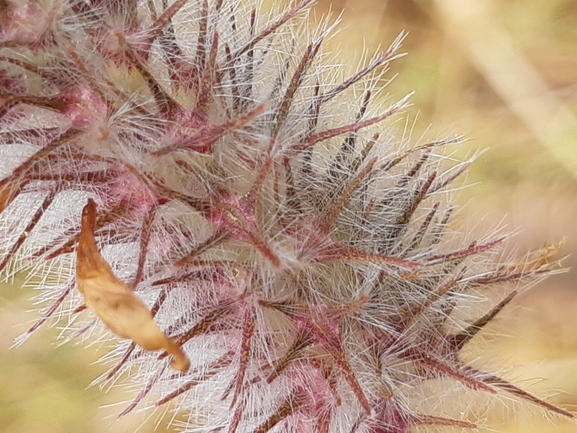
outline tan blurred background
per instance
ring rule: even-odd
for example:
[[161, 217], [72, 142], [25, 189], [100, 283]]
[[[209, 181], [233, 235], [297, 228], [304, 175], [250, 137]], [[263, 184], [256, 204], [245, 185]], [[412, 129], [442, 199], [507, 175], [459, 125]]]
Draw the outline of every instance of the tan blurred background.
[[[573, 411], [577, 408], [577, 0], [319, 0], [315, 10], [318, 17], [331, 10], [336, 15], [343, 11], [341, 32], [330, 40], [330, 49], [349, 65], [359, 60], [364, 46], [370, 52], [386, 48], [401, 31], [410, 32], [401, 50], [409, 54], [393, 63], [389, 77], [400, 73], [387, 88], [397, 99], [414, 90], [413, 106], [406, 111], [411, 123], [417, 116], [412, 134], [416, 142], [423, 133], [429, 139], [462, 133], [470, 140], [455, 151], [455, 157], [465, 157], [482, 148], [487, 150], [469, 171], [468, 187], [460, 193], [460, 202], [466, 206], [461, 216], [462, 223], [482, 231], [502, 222], [511, 229], [522, 228], [514, 240], [520, 252], [539, 248], [543, 242], [565, 240], [566, 265], [572, 268], [568, 273], [552, 277], [519, 298], [489, 329], [484, 340], [476, 343], [484, 348], [483, 362], [504, 369], [515, 367], [507, 377], [531, 392]], [[31, 291], [2, 286], [0, 300], [0, 431], [16, 433], [111, 432], [152, 432], [156, 424], [155, 414], [149, 419], [137, 414], [116, 422], [115, 417], [125, 406], [98, 408], [128, 398], [116, 391], [106, 394], [93, 387], [85, 389], [104, 369], [91, 363], [98, 357], [97, 349], [70, 345], [54, 348], [57, 331], [42, 329], [21, 348], [8, 350], [15, 336], [24, 331], [36, 315], [29, 312]], [[490, 430], [502, 433], [577, 433], [577, 424], [547, 417], [528, 404], [513, 418], [512, 413], [498, 411], [487, 413]], [[161, 423], [156, 431], [169, 431]]]

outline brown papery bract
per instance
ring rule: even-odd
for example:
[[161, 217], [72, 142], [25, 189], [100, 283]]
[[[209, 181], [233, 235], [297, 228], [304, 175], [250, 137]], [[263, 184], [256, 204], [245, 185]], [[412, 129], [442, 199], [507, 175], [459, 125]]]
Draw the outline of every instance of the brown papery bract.
[[94, 236], [94, 230], [96, 218], [96, 203], [90, 198], [88, 204], [83, 208], [81, 230], [77, 252], [76, 279], [79, 291], [83, 294], [86, 306], [96, 314], [114, 334], [120, 337], [130, 339], [145, 350], [155, 350], [164, 349], [174, 357], [170, 365], [176, 370], [183, 371], [188, 370], [190, 363], [187, 357], [178, 344], [160, 330], [154, 321], [151, 313], [141, 299], [124, 283], [117, 278], [108, 264], [98, 250]]

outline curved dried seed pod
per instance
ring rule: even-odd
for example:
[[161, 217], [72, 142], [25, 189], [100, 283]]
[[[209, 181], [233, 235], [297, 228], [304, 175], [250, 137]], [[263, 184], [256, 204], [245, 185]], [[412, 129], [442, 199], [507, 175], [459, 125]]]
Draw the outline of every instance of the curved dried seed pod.
[[93, 311], [106, 325], [111, 331], [120, 337], [130, 339], [145, 350], [155, 350], [164, 349], [174, 357], [171, 365], [175, 370], [184, 371], [188, 370], [190, 363], [187, 357], [179, 345], [160, 330], [154, 321], [151, 313], [141, 299], [136, 296], [130, 288], [116, 277], [109, 265], [102, 256], [97, 247], [94, 236], [94, 228], [96, 220], [96, 203], [90, 198], [88, 204], [83, 208], [81, 230], [77, 252], [76, 277], [78, 288], [84, 297], [86, 306]]

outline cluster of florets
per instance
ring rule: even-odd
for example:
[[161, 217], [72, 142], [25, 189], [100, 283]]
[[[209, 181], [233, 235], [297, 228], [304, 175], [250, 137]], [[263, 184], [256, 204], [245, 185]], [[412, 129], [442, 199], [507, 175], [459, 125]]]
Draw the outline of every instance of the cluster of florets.
[[[416, 425], [476, 426], [468, 416], [468, 402], [450, 396], [464, 392], [507, 395], [531, 401], [561, 415], [572, 415], [538, 399], [497, 376], [463, 363], [460, 354], [465, 344], [515, 296], [517, 285], [551, 271], [551, 247], [522, 261], [502, 264], [496, 259], [504, 237], [476, 239], [451, 231], [447, 187], [468, 165], [464, 163], [443, 171], [440, 149], [459, 138], [411, 146], [395, 139], [386, 123], [404, 104], [404, 100], [384, 108], [376, 100], [382, 68], [392, 59], [401, 39], [349, 78], [337, 82], [320, 49], [326, 30], [306, 39], [301, 18], [312, 1], [305, 0], [284, 12], [264, 16], [251, 2], [198, 0], [167, 2], [128, 0], [50, 0], [2, 3], [0, 39], [0, 267], [6, 277], [24, 269], [41, 278], [37, 286], [48, 303], [43, 316], [30, 332], [53, 317], [68, 321], [69, 337], [111, 338], [107, 328], [121, 338], [106, 361], [114, 365], [102, 380], [108, 382], [125, 373], [142, 388], [125, 414], [146, 400], [160, 406], [171, 401], [190, 416], [184, 431], [406, 432]], [[448, 381], [454, 385], [434, 395], [431, 386]]]

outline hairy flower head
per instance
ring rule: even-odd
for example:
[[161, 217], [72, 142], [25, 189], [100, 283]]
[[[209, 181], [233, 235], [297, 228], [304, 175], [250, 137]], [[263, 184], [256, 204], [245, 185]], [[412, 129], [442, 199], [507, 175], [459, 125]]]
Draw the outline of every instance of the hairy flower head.
[[[393, 58], [402, 38], [350, 77], [340, 80], [321, 50], [328, 26], [309, 36], [302, 18], [312, 1], [305, 0], [280, 13], [262, 14], [258, 3], [232, 0], [178, 0], [171, 2], [128, 0], [48, 0], [3, 3], [0, 36], [0, 217], [0, 268], [6, 277], [24, 269], [41, 278], [38, 287], [48, 303], [43, 317], [22, 339], [52, 316], [67, 321], [68, 336], [113, 339], [115, 346], [106, 360], [112, 368], [101, 380], [107, 384], [123, 373], [141, 389], [124, 415], [145, 400], [159, 406], [172, 402], [189, 416], [181, 431], [266, 432], [270, 431], [403, 433], [418, 425], [475, 428], [462, 394], [522, 398], [564, 416], [572, 415], [529, 394], [495, 375], [464, 363], [461, 349], [517, 294], [517, 287], [553, 270], [555, 246], [548, 246], [524, 260], [507, 263], [498, 258], [505, 237], [495, 233], [478, 240], [452, 230], [448, 186], [468, 165], [464, 163], [444, 171], [442, 147], [460, 139], [436, 141], [411, 147], [384, 124], [406, 104], [404, 99], [388, 106], [375, 102], [381, 70]], [[452, 386], [435, 393], [435, 386], [448, 381]]]

